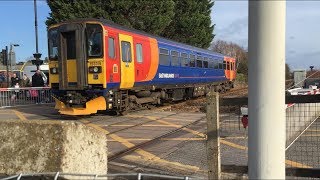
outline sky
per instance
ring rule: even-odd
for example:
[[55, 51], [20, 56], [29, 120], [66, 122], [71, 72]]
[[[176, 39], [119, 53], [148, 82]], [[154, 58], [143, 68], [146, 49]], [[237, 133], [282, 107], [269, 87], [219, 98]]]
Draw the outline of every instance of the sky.
[[[314, 65], [318, 70], [320, 67], [320, 32], [319, 34], [320, 25], [319, 21], [320, 17], [320, 1], [287, 1], [286, 26], [286, 62], [290, 65], [291, 69], [307, 69], [310, 65]], [[17, 61], [23, 61], [35, 53], [34, 9], [32, 0], [0, 0], [0, 15], [1, 19], [0, 30], [0, 49], [5, 48], [6, 45], [15, 44], [21, 45], [15, 49]], [[214, 35], [216, 34], [215, 40], [223, 40], [236, 43], [245, 48], [248, 48], [248, 2], [239, 0], [235, 1], [225, 0], [216, 0], [211, 13], [212, 21], [215, 25]], [[43, 54], [42, 58], [47, 57], [47, 35], [45, 21], [51, 11], [44, 0], [37, 0], [38, 18], [39, 40], [39, 52]]]

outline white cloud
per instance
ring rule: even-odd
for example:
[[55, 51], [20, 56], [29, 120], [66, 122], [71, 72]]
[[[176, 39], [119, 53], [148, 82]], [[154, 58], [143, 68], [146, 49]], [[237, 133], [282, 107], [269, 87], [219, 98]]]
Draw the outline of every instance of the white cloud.
[[[307, 68], [311, 64], [315, 65], [318, 68], [320, 68], [320, 32], [319, 34], [320, 24], [318, 22], [320, 18], [320, 1], [287, 1], [286, 32], [286, 48], [287, 62], [294, 68]], [[234, 42], [244, 47], [247, 47], [248, 37], [248, 1], [216, 1], [211, 15], [214, 23], [216, 24], [214, 33], [216, 34], [215, 40], [219, 39]]]

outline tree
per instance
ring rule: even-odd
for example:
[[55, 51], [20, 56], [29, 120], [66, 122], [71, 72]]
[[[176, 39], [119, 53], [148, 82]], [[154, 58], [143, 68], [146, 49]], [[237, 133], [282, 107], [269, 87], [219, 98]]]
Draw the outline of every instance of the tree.
[[288, 64], [286, 62], [285, 67], [285, 79], [287, 80], [292, 79], [292, 75], [291, 70]]
[[210, 0], [161, 0], [157, 1], [153, 0], [46, 0], [52, 12], [49, 15], [46, 22], [47, 26], [70, 19], [83, 18], [102, 18], [110, 20], [118, 24], [144, 31], [152, 34], [157, 35], [191, 45], [204, 48], [208, 48], [211, 42], [214, 37], [213, 33], [214, 25], [211, 25], [211, 8], [214, 3]]
[[235, 58], [237, 62], [237, 73], [243, 74], [245, 77], [246, 82], [248, 79], [248, 54], [246, 50], [240, 46], [236, 44], [231, 42], [227, 42], [222, 40], [217, 40], [211, 44], [211, 50], [231, 57]]
[[116, 23], [128, 27], [148, 32], [153, 34], [158, 35], [168, 26], [172, 19], [174, 14], [174, 4], [173, 0], [152, 1], [138, 0], [79, 0], [75, 1], [59, 0], [46, 0], [52, 12], [50, 13], [48, 18], [46, 22], [47, 25], [51, 25], [55, 23], [60, 22], [71, 19], [82, 18], [103, 18], [109, 20], [111, 20]]
[[175, 0], [175, 6], [174, 10], [175, 14], [173, 19], [170, 24], [161, 35], [170, 39], [202, 48], [208, 48], [210, 45], [214, 37], [213, 33], [214, 27], [211, 21], [211, 9], [214, 4], [214, 2], [210, 0]]

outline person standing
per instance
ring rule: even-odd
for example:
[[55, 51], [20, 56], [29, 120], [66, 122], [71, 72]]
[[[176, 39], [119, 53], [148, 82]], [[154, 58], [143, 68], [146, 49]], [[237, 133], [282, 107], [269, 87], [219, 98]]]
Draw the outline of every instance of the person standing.
[[15, 86], [17, 83], [20, 84], [20, 78], [16, 76], [18, 75], [15, 74], [15, 72], [11, 78], [11, 87], [15, 87]]
[[[44, 87], [44, 81], [41, 74], [40, 70], [37, 70], [35, 74], [32, 77], [32, 87]], [[33, 90], [32, 89], [31, 94], [35, 99], [36, 104], [40, 103], [41, 101], [41, 90]]]
[[21, 87], [29, 87], [30, 85], [30, 79], [26, 76], [28, 75], [24, 74], [22, 79], [21, 80]]
[[35, 71], [37, 72], [32, 76], [32, 87], [43, 87], [44, 85], [44, 81], [40, 72], [40, 70]]

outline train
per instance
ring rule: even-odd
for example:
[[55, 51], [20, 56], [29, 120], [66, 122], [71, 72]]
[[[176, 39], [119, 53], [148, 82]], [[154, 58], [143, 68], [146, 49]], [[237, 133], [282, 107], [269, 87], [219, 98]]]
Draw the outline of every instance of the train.
[[53, 25], [48, 28], [49, 74], [52, 93], [56, 103], [55, 107], [63, 115], [87, 115], [94, 114], [100, 111], [110, 111], [122, 114], [132, 110], [161, 105], [166, 102], [180, 101], [205, 95], [211, 87], [220, 93], [233, 88], [236, 75], [236, 59], [222, 54], [181, 43], [122, 26], [103, 19], [75, 19]]

